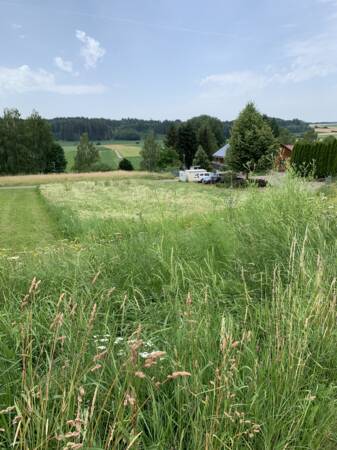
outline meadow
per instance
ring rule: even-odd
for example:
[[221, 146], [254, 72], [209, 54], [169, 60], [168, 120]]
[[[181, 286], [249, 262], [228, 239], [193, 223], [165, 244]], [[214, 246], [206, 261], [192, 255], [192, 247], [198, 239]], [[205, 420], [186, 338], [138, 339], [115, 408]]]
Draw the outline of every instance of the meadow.
[[331, 136], [337, 137], [337, 123], [329, 123], [323, 124], [325, 123], [320, 123], [318, 124], [311, 124], [310, 126], [315, 129], [316, 133], [317, 133], [319, 138], [321, 139], [326, 137]]
[[[290, 177], [279, 186], [260, 189], [236, 190], [151, 179], [144, 175], [135, 177], [60, 182], [26, 190], [15, 190], [15, 202], [10, 202], [8, 191], [0, 191], [1, 206], [6, 204], [6, 214], [0, 216], [1, 241], [0, 368], [0, 448], [105, 450], [110, 449], [216, 450], [225, 449], [335, 449], [337, 445], [337, 383], [336, 379], [337, 355], [336, 276], [337, 188], [333, 185], [316, 192], [310, 191], [305, 183]], [[32, 204], [37, 213], [30, 213], [27, 204]]]
[[[119, 161], [123, 158], [129, 159], [135, 170], [139, 170], [141, 158], [140, 155], [140, 151], [142, 147], [142, 142], [137, 143], [134, 141], [102, 141], [98, 147], [100, 155], [101, 162], [109, 166], [115, 171], [118, 167]], [[66, 170], [68, 173], [72, 171], [78, 143], [66, 141], [60, 141], [60, 145], [64, 148], [67, 165]]]

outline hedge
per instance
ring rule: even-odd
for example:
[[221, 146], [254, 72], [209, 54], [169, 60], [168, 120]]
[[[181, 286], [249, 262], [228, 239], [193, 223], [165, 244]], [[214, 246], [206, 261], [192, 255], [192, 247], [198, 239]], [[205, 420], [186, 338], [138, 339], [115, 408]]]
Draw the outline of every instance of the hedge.
[[329, 140], [326, 142], [322, 141], [309, 143], [309, 142], [300, 141], [296, 143], [291, 156], [291, 164], [295, 171], [302, 176], [307, 176], [310, 174], [317, 178], [323, 178], [329, 176], [337, 176], [337, 139], [333, 140]]

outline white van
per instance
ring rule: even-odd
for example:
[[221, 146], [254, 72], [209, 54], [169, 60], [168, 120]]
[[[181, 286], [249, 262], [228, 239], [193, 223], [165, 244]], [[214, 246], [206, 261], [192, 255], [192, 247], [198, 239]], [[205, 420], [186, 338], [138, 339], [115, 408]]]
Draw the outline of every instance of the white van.
[[179, 172], [179, 180], [185, 182], [199, 182], [199, 181], [203, 175], [204, 176], [209, 173], [204, 169], [197, 167], [192, 167], [188, 170], [182, 171]]

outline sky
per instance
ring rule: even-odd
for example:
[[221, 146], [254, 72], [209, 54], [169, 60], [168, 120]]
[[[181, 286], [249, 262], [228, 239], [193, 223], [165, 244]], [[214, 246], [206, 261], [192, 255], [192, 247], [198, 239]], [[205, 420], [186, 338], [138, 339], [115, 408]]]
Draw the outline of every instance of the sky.
[[187, 119], [195, 115], [208, 114], [224, 120], [233, 120], [248, 101], [254, 101], [260, 111], [269, 115], [287, 119], [298, 118], [309, 121], [337, 121], [337, 0], [82, 0], [0, 0], [0, 109], [16, 107], [25, 117], [35, 109], [45, 118], [72, 116], [101, 117], [118, 119], [128, 117], [151, 119]]

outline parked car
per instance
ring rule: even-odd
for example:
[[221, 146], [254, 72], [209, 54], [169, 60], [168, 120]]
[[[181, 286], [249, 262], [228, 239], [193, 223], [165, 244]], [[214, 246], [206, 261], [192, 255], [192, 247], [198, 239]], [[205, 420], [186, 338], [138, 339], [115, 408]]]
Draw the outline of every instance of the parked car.
[[199, 182], [205, 184], [212, 184], [217, 183], [221, 181], [221, 178], [219, 174], [215, 173], [207, 173], [200, 177], [199, 178]]

